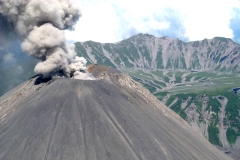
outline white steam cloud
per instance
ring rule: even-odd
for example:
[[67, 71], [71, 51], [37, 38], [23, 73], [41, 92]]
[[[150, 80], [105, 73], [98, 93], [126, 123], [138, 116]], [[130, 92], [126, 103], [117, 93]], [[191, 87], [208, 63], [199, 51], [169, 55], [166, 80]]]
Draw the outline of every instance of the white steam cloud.
[[[86, 71], [86, 59], [78, 57], [74, 59], [76, 55], [74, 45], [69, 45], [65, 43], [65, 36], [63, 30], [67, 29], [69, 30], [73, 30], [76, 23], [81, 16], [80, 10], [73, 5], [70, 0], [0, 0], [0, 15], [4, 16], [13, 26], [15, 30], [23, 41], [22, 46], [22, 50], [32, 56], [42, 60], [35, 66], [35, 72], [41, 74], [45, 77], [52, 76], [60, 73], [66, 77], [75, 76], [79, 76], [81, 71]], [[85, 73], [81, 73], [83, 78]]]
[[86, 64], [87, 62], [85, 58], [76, 56], [74, 60], [73, 60], [69, 66], [71, 71], [71, 73], [73, 73], [72, 77], [75, 79], [84, 79], [93, 80], [96, 78], [91, 77], [88, 75], [84, 73], [86, 69]]

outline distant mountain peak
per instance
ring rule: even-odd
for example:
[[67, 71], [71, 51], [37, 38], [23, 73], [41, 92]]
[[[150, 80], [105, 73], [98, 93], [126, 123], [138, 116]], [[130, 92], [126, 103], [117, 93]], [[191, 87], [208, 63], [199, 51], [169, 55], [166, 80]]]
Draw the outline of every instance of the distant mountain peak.
[[164, 69], [201, 70], [210, 70], [224, 72], [240, 72], [239, 60], [240, 58], [240, 45], [234, 42], [230, 38], [216, 37], [212, 39], [205, 39], [201, 41], [184, 42], [178, 39], [171, 38], [167, 37], [162, 37], [158, 38], [148, 34], [143, 34], [141, 33], [139, 34], [117, 43], [106, 43], [104, 44], [91, 42], [84, 42], [80, 44], [77, 44], [76, 48], [80, 47], [82, 51], [77, 52], [81, 56], [87, 57], [90, 63], [106, 64], [117, 68], [126, 67], [143, 68], [147, 68], [155, 70], [158, 69]]

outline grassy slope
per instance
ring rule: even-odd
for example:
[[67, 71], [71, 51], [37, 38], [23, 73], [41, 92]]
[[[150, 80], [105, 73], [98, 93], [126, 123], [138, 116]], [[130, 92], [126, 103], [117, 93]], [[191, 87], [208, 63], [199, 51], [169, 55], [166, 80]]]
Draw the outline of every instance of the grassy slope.
[[[215, 97], [219, 96], [223, 96], [227, 98], [228, 102], [225, 109], [226, 112], [225, 125], [229, 128], [227, 134], [227, 138], [230, 144], [234, 144], [238, 136], [240, 136], [240, 113], [240, 101], [239, 96], [232, 92], [232, 89], [240, 87], [240, 81], [239, 75], [233, 74], [229, 74], [225, 73], [219, 74], [212, 72], [197, 72], [173, 71], [169, 71], [165, 75], [163, 70], [158, 70], [154, 71], [146, 70], [147, 71], [128, 69], [123, 69], [122, 71], [132, 76], [141, 83], [147, 88], [160, 100], [169, 95], [170, 98], [165, 102], [168, 107], [171, 103], [171, 109], [180, 115], [183, 119], [187, 120], [187, 114], [183, 111], [193, 103], [197, 106], [201, 117], [202, 116], [201, 109], [202, 105], [202, 101], [199, 97], [203, 95], [208, 96], [208, 105], [205, 111], [209, 112], [213, 112], [211, 122], [213, 123], [208, 127], [209, 137], [209, 141], [213, 144], [217, 145], [221, 145], [218, 136], [219, 131], [216, 126], [219, 120], [218, 115], [221, 105], [219, 101]], [[168, 82], [173, 77], [175, 77], [175, 86], [171, 88], [167, 88]], [[183, 101], [186, 101], [190, 96], [191, 98], [187, 105], [184, 109], [181, 109], [181, 105]], [[181, 84], [182, 77], [186, 73], [186, 82]], [[172, 103], [177, 97], [177, 101], [173, 104]], [[200, 118], [199, 123], [204, 123]], [[191, 80], [194, 76], [195, 80], [191, 82]], [[155, 81], [154, 85], [150, 82]]]

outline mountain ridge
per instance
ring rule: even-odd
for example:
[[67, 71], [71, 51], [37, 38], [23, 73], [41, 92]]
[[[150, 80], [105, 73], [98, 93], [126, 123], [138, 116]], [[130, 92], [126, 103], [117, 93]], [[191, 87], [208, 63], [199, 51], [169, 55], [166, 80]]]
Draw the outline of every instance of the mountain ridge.
[[103, 64], [104, 63], [116, 67], [133, 67], [138, 68], [161, 69], [174, 69], [197, 70], [208, 70], [240, 72], [240, 68], [237, 63], [240, 57], [239, 55], [240, 45], [228, 38], [216, 37], [212, 39], [205, 39], [201, 41], [186, 42], [176, 39], [165, 37], [158, 38], [148, 34], [139, 34], [122, 41], [114, 43], [100, 43], [91, 41], [83, 42], [79, 42], [75, 43], [77, 52], [81, 55], [86, 57], [90, 62], [95, 63]]

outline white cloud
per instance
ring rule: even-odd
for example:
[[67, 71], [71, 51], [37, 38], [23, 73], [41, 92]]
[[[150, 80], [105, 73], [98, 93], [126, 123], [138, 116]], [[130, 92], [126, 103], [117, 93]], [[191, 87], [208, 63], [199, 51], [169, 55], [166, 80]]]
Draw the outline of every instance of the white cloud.
[[67, 38], [70, 39], [81, 41], [91, 40], [95, 41], [104, 42], [109, 42], [113, 40], [120, 39], [118, 36], [118, 31], [120, 24], [119, 19], [116, 15], [113, 7], [109, 3], [105, 2], [84, 2], [80, 4], [80, 8], [82, 12], [82, 16], [79, 21], [76, 27], [74, 32], [67, 31], [66, 34]]
[[3, 58], [3, 63], [12, 63], [16, 61], [16, 58], [15, 58], [13, 53], [8, 53], [4, 55]]
[[236, 5], [237, 4], [235, 0], [231, 1], [231, 0], [226, 1], [224, 0], [221, 1], [217, 0], [213, 0], [209, 1], [205, 0], [201, 0], [196, 3], [190, 2], [190, 6], [189, 8], [187, 7], [181, 10], [186, 14], [186, 18], [184, 24], [186, 31], [186, 36], [191, 40], [200, 40], [206, 38], [212, 38], [216, 36], [220, 36], [224, 37], [233, 38], [233, 33], [229, 26], [231, 18], [232, 18], [232, 10]]
[[69, 32], [66, 33], [68, 40], [81, 41], [91, 40], [101, 42], [116, 42], [137, 33], [148, 33], [153, 34], [156, 36], [172, 36], [184, 39], [193, 40], [200, 40], [206, 38], [211, 38], [218, 36], [232, 38], [234, 37], [233, 32], [229, 27], [231, 18], [237, 14], [233, 12], [233, 8], [240, 8], [240, 2], [236, 0], [167, 0], [169, 1], [161, 0], [86, 0], [74, 0], [79, 5], [83, 15], [76, 27], [76, 31], [71, 33]]

